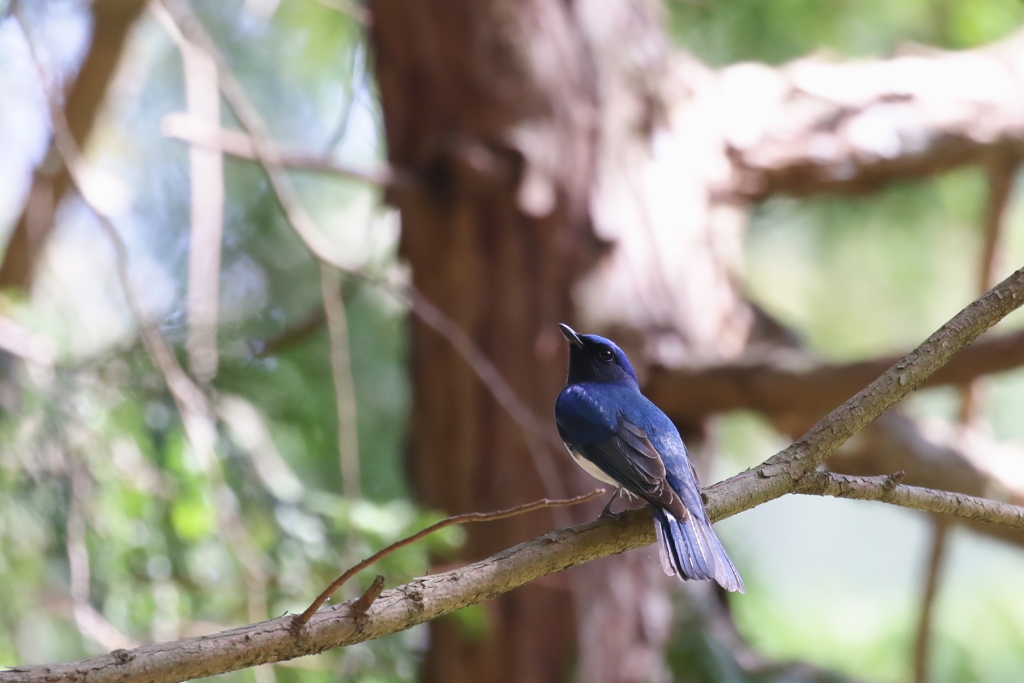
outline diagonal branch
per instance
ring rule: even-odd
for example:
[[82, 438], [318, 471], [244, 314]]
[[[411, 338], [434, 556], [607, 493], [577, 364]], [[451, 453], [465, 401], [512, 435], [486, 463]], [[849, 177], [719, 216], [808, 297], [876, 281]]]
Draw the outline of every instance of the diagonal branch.
[[[364, 611], [352, 602], [316, 612], [298, 636], [293, 635], [294, 617], [287, 616], [203, 637], [143, 646], [73, 663], [14, 669], [0, 673], [0, 683], [40, 683], [56, 680], [96, 683], [134, 681], [165, 683], [219, 674], [261, 664], [281, 661], [370, 640], [413, 627], [513, 589], [537, 578], [602, 557], [651, 544], [655, 539], [648, 509], [624, 512], [616, 519], [603, 518], [593, 522], [552, 532], [456, 570], [419, 578], [382, 594]], [[895, 484], [897, 477], [844, 477], [826, 472], [808, 475], [793, 487], [793, 492], [880, 501], [971, 518], [982, 518], [1024, 528], [1024, 509], [981, 499]], [[709, 513], [715, 521], [743, 510], [742, 489], [750, 487], [750, 479], [740, 475], [707, 489]]]
[[[86, 682], [147, 680], [156, 683], [201, 677], [315, 653], [397, 632], [500, 594], [538, 578], [598, 558], [650, 544], [655, 540], [648, 510], [641, 510], [567, 529], [556, 530], [478, 562], [450, 572], [424, 577], [382, 594], [364, 613], [348, 603], [315, 613], [300, 635], [292, 636], [293, 617], [288, 616], [204, 637], [141, 647], [74, 663], [0, 672], [0, 683], [23, 683], [61, 679]], [[900, 485], [896, 476], [860, 478], [813, 471], [853, 434], [919, 385], [965, 345], [1024, 302], [1024, 268], [976, 300], [875, 381], [822, 420], [794, 444], [757, 467], [707, 489], [709, 515], [716, 521], [791, 492], [882, 501], [897, 505], [1024, 528], [1024, 509], [975, 497]]]
[[738, 476], [749, 480], [749, 485], [735, 492], [742, 498], [734, 502], [741, 511], [791, 492], [796, 480], [813, 471], [853, 435], [923, 383], [958, 352], [997, 322], [1024, 303], [1024, 268], [1014, 273], [970, 304], [917, 347], [870, 384], [823, 418], [797, 441], [756, 468]]

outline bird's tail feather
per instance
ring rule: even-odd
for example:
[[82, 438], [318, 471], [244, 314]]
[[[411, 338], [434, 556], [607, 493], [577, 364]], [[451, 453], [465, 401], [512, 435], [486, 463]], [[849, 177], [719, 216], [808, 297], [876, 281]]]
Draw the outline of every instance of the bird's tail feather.
[[742, 579], [707, 520], [692, 514], [684, 521], [679, 521], [667, 511], [659, 508], [655, 512], [655, 528], [659, 544], [660, 560], [667, 575], [675, 575], [684, 580], [690, 579], [703, 580], [713, 579], [728, 591], [745, 592]]

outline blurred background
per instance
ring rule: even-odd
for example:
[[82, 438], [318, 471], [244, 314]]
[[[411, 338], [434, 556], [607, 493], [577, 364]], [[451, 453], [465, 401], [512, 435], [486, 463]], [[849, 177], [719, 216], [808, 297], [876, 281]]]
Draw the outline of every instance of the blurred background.
[[[760, 463], [861, 387], [987, 288], [1024, 262], [1024, 208], [1019, 200], [1024, 60], [1024, 5], [1017, 1], [635, 0], [507, 3], [316, 0], [170, 1], [0, 0], [0, 337], [0, 667], [71, 660], [137, 644], [202, 634], [302, 610], [344, 567], [448, 514], [490, 510], [594, 487], [558, 449], [550, 414], [566, 365], [555, 322], [615, 337], [632, 356], [650, 396], [678, 422], [708, 484]], [[598, 561], [404, 633], [306, 659], [224, 675], [236, 681], [586, 680], [1019, 682], [1024, 671], [1024, 534], [955, 524], [882, 504], [788, 496], [720, 523], [718, 530], [747, 583], [746, 596], [662, 580], [654, 547]], [[855, 439], [828, 465], [837, 471], [872, 475], [907, 470], [907, 482], [1024, 502], [1024, 339], [1018, 314], [977, 343], [974, 354]], [[596, 516], [600, 504], [470, 529], [448, 529], [388, 557], [334, 597], [349, 600], [379, 572], [390, 586], [482, 557], [555, 527]]]

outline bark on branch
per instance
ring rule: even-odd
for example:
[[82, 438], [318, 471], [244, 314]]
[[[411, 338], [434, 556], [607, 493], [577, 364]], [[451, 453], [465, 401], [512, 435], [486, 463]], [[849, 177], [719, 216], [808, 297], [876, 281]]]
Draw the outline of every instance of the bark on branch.
[[803, 478], [795, 489], [795, 493], [884, 502], [921, 511], [951, 515], [962, 519], [979, 520], [1015, 528], [1024, 528], [1024, 508], [1017, 506], [963, 494], [903, 485], [899, 483], [903, 476], [902, 472], [891, 475], [871, 477], [860, 477], [836, 474], [831, 472], [815, 472]]
[[[145, 646], [78, 662], [0, 672], [0, 683], [16, 683], [59, 680], [91, 682], [144, 680], [160, 683], [201, 677], [315, 653], [397, 632], [500, 594], [545, 575], [598, 558], [645, 545], [655, 541], [648, 512], [641, 510], [546, 534], [458, 570], [420, 578], [382, 594], [364, 613], [348, 603], [316, 613], [298, 636], [292, 632], [293, 618], [288, 616], [208, 636]], [[709, 513], [718, 520], [789, 493], [812, 493], [883, 501], [899, 505], [1024, 528], [1024, 509], [968, 496], [899, 485], [895, 477], [868, 478], [846, 477], [813, 471], [849, 437], [917, 387], [963, 347], [1024, 302], [1024, 272], [1022, 268], [974, 302], [876, 380], [822, 420], [794, 444], [757, 467], [707, 489]]]

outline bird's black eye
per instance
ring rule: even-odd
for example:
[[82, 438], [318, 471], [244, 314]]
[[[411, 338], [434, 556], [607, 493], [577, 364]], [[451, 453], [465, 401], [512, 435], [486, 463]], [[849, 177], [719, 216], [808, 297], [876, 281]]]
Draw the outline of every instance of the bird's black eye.
[[612, 350], [608, 348], [602, 348], [598, 353], [598, 358], [602, 361], [606, 362], [610, 362], [614, 360], [614, 354]]

